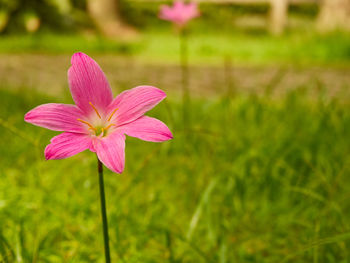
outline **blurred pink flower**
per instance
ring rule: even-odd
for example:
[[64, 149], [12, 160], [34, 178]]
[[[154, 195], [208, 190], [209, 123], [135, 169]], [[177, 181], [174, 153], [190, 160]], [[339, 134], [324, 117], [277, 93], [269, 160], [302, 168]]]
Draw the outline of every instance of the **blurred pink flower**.
[[189, 21], [194, 18], [199, 16], [200, 14], [199, 12], [197, 3], [193, 2], [187, 4], [180, 0], [174, 2], [173, 6], [169, 6], [163, 5], [161, 7], [159, 16], [161, 19], [170, 21], [176, 24], [177, 26], [182, 27]]
[[82, 53], [75, 53], [71, 60], [72, 65], [68, 71], [68, 77], [71, 94], [76, 105], [51, 103], [38, 106], [27, 113], [24, 119], [29, 123], [56, 131], [65, 131], [59, 135], [52, 138], [50, 143], [45, 150], [45, 156], [46, 160], [55, 159], [61, 159], [69, 157], [88, 149], [96, 153], [100, 161], [108, 168], [117, 173], [122, 173], [125, 161], [125, 134], [134, 137], [147, 141], [158, 142], [165, 141], [173, 138], [172, 134], [164, 123], [154, 118], [143, 116], [147, 111], [151, 109], [166, 97], [165, 93], [161, 90], [151, 86], [140, 86], [123, 92], [113, 99], [111, 88], [103, 72], [97, 63], [88, 56]]

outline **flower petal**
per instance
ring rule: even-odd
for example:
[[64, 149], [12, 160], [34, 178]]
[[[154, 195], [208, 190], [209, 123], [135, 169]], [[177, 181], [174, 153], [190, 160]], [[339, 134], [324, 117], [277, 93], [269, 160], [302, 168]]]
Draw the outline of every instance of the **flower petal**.
[[171, 21], [176, 24], [180, 27], [182, 27], [190, 20], [198, 16], [199, 16], [198, 5], [194, 2], [187, 4], [183, 1], [175, 1], [173, 5], [174, 6], [161, 6], [159, 16], [162, 19], [166, 20]]
[[198, 4], [195, 2], [191, 2], [193, 3], [189, 3], [187, 6], [186, 15], [185, 13], [186, 20], [190, 20], [199, 16], [200, 14], [198, 8]]
[[112, 122], [117, 124], [119, 126], [128, 123], [137, 119], [143, 115], [146, 112], [151, 109], [155, 106], [167, 96], [162, 90], [151, 86], [140, 86], [135, 88], [125, 91], [118, 95], [113, 101], [109, 107], [109, 112], [112, 112], [116, 109], [118, 109], [113, 116]]
[[91, 149], [91, 139], [88, 135], [66, 132], [52, 138], [50, 143], [45, 149], [45, 156], [46, 160], [57, 159], [62, 159], [70, 157], [87, 149]]
[[77, 119], [82, 118], [83, 112], [77, 107], [73, 105], [52, 103], [41, 105], [33, 109], [26, 114], [24, 118], [25, 121], [38, 126], [57, 131], [65, 131], [81, 133], [86, 133], [86, 130], [83, 126]]
[[72, 66], [68, 69], [68, 76], [69, 84], [72, 96], [77, 106], [87, 114], [93, 111], [92, 107], [89, 103], [91, 102], [98, 110], [102, 111], [112, 102], [113, 98], [112, 92], [108, 82], [102, 70], [96, 62], [90, 57], [83, 53], [75, 53], [72, 57], [71, 62]]
[[186, 3], [185, 5], [184, 1], [180, 0], [176, 1], [173, 3], [173, 9], [182, 11], [183, 10], [186, 8]]
[[164, 123], [157, 119], [146, 116], [143, 116], [138, 119], [132, 122], [122, 126], [117, 129], [130, 136], [136, 137], [142, 140], [154, 142], [160, 142], [172, 139], [173, 135], [169, 129]]
[[117, 131], [112, 133], [105, 137], [99, 138], [98, 137], [93, 140], [93, 145], [99, 159], [106, 167], [114, 172], [118, 173], [122, 173], [124, 169], [125, 161], [125, 135]]
[[173, 12], [171, 7], [165, 5], [161, 5], [159, 14], [159, 18], [165, 20], [172, 21], [173, 17]]

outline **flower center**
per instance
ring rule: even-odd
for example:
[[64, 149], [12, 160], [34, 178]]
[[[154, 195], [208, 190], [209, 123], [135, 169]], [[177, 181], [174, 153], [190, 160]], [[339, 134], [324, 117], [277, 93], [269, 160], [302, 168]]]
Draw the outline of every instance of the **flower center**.
[[91, 135], [99, 136], [104, 137], [108, 134], [108, 130], [115, 125], [114, 123], [110, 123], [111, 120], [114, 115], [118, 109], [117, 107], [110, 115], [107, 119], [101, 117], [101, 115], [95, 106], [90, 102], [89, 103], [94, 110], [98, 118], [93, 122], [80, 119], [76, 119], [80, 122], [88, 126], [88, 130], [89, 130]]

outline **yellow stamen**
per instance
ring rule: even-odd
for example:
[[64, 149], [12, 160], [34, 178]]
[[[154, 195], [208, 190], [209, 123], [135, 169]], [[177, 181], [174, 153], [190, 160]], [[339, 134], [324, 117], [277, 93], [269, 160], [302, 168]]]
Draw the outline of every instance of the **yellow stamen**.
[[108, 129], [114, 125], [115, 124], [111, 124], [106, 127], [102, 128], [101, 129], [101, 133], [103, 137], [105, 131], [106, 133]]
[[117, 107], [112, 113], [108, 119], [109, 122], [113, 116], [118, 109]]
[[115, 124], [111, 124], [106, 127], [103, 129], [107, 130], [112, 126]]
[[81, 119], [76, 119], [79, 121], [89, 126], [89, 129], [95, 130], [96, 132], [96, 129], [88, 122]]
[[101, 116], [98, 111], [96, 107], [90, 102], [89, 103], [95, 111], [99, 118], [101, 119]]

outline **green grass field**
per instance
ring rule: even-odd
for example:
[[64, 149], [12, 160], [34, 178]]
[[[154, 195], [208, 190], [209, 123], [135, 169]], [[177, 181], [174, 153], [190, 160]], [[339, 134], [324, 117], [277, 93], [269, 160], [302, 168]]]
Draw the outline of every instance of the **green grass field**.
[[[56, 161], [44, 161], [44, 148], [57, 133], [25, 123], [23, 119], [25, 113], [39, 104], [51, 102], [73, 103], [68, 94], [65, 70], [69, 67], [69, 58], [74, 51], [83, 51], [100, 61], [114, 89], [120, 90], [147, 83], [166, 90], [169, 97], [148, 114], [164, 121], [174, 133], [174, 140], [160, 144], [151, 143], [128, 137], [126, 143], [126, 168], [121, 176], [105, 170], [106, 193], [112, 258], [113, 262], [138, 263], [279, 263], [283, 262], [343, 263], [350, 262], [350, 121], [349, 80], [346, 76], [350, 63], [350, 34], [338, 33], [319, 35], [308, 28], [275, 37], [259, 32], [252, 33], [224, 30], [217, 32], [212, 28], [193, 26], [189, 41], [192, 99], [189, 108], [190, 127], [184, 130], [182, 106], [180, 102], [178, 56], [178, 38], [165, 25], [155, 30], [147, 28], [135, 40], [127, 42], [107, 40], [94, 35], [65, 35], [45, 34], [1, 36], [0, 46], [0, 140], [0, 263], [19, 263], [104, 262], [104, 256], [96, 157], [90, 152], [84, 152], [68, 159]], [[231, 67], [223, 67], [224, 60], [232, 61]], [[230, 97], [226, 93], [231, 82], [233, 91]]]
[[[270, 65], [285, 63], [296, 65], [328, 65], [332, 64], [349, 65], [350, 57], [350, 38], [349, 34], [339, 32], [326, 35], [318, 35], [312, 29], [304, 32], [291, 32], [279, 37], [273, 37], [265, 33], [256, 35], [233, 31], [232, 32], [200, 31], [192, 30], [188, 38], [191, 64], [208, 64], [221, 65], [225, 58], [229, 57], [236, 63]], [[149, 31], [141, 32], [137, 38], [128, 41], [116, 40], [111, 40], [91, 35], [62, 35], [48, 34], [3, 36], [0, 42], [0, 53], [22, 53], [26, 52], [53, 53], [70, 53], [78, 51], [83, 51], [87, 53], [103, 53], [133, 56], [143, 61], [163, 63], [178, 63], [178, 53], [179, 45], [178, 36], [172, 31]]]
[[[194, 99], [190, 107], [191, 126], [187, 135], [182, 126], [181, 105], [170, 97], [149, 113], [167, 123], [173, 132], [174, 140], [161, 144], [149, 143], [128, 137], [126, 147], [126, 170], [121, 176], [105, 170], [106, 190], [112, 254], [113, 262], [209, 262], [213, 263], [246, 262], [326, 262], [350, 262], [350, 107], [347, 99], [328, 96], [321, 92], [310, 98], [303, 89], [297, 89], [280, 98], [238, 94], [234, 98]], [[12, 91], [10, 86], [1, 88], [0, 119], [0, 262], [103, 262], [103, 244], [100, 214], [96, 157], [89, 151], [68, 159], [57, 161], [45, 161], [43, 153], [45, 146], [56, 133], [25, 123], [22, 116], [37, 104], [60, 101], [30, 90]]]

